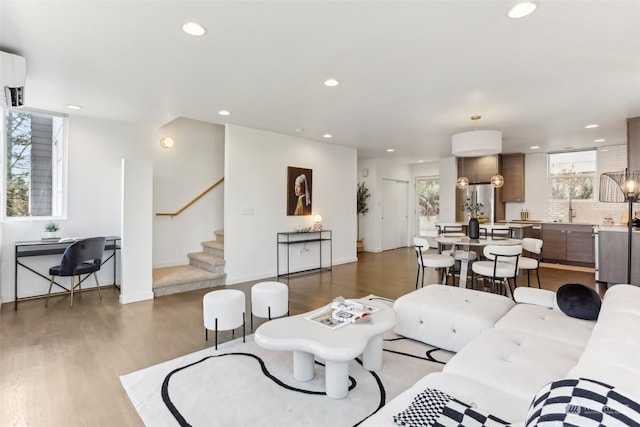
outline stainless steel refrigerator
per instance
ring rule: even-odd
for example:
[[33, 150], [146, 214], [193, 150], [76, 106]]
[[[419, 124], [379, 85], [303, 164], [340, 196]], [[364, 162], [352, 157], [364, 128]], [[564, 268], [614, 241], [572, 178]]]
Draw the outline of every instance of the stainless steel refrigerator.
[[457, 209], [456, 220], [462, 222], [467, 222], [469, 218], [469, 212], [461, 210], [461, 205], [465, 203], [472, 206], [472, 209], [477, 207], [477, 212], [488, 219], [492, 222], [495, 222], [496, 218], [496, 197], [495, 190], [491, 184], [471, 184], [464, 190], [457, 189]]

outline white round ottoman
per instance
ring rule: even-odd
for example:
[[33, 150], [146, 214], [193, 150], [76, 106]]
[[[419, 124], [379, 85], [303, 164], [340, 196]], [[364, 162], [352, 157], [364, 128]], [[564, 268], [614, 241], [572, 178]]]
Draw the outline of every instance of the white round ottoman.
[[288, 290], [288, 286], [279, 282], [268, 281], [258, 283], [252, 286], [251, 291], [251, 327], [253, 331], [253, 316], [271, 319], [275, 317], [279, 317], [289, 313], [289, 309]]
[[394, 306], [397, 322], [394, 332], [405, 337], [417, 340], [450, 351], [457, 352], [474, 338], [491, 327], [516, 304], [511, 299], [500, 295], [463, 288], [433, 284], [402, 296], [395, 301]]
[[226, 289], [209, 292], [203, 296], [203, 315], [205, 331], [205, 339], [208, 340], [208, 330], [215, 330], [215, 349], [217, 349], [218, 335], [218, 331], [223, 330], [232, 330], [233, 334], [235, 329], [242, 326], [243, 334], [243, 342], [245, 342], [245, 293], [239, 290]]

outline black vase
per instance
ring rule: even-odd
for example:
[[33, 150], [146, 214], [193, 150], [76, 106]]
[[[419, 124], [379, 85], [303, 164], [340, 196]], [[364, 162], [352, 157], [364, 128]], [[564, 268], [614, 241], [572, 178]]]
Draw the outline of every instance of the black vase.
[[476, 217], [469, 219], [469, 238], [472, 239], [479, 239], [479, 233], [480, 235], [479, 228], [479, 223]]

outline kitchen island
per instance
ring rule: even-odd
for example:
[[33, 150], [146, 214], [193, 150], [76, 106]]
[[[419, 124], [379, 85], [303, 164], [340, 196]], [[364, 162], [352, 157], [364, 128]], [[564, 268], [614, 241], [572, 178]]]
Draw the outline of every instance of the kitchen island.
[[[625, 225], [615, 225], [609, 226], [601, 225], [596, 227], [597, 254], [596, 263], [596, 280], [608, 284], [614, 284], [627, 283], [628, 237], [628, 227]], [[632, 232], [632, 260], [640, 260], [640, 230], [634, 228]], [[631, 276], [631, 284], [640, 285], [640, 263], [632, 261]]]

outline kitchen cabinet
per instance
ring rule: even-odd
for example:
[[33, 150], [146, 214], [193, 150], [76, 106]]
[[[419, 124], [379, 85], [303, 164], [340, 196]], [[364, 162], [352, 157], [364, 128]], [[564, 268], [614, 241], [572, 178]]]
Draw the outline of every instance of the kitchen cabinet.
[[[618, 227], [600, 227], [598, 234], [598, 260], [596, 280], [610, 284], [627, 283], [628, 235], [628, 230], [625, 225]], [[637, 259], [640, 255], [640, 231], [632, 231], [632, 259]], [[631, 284], [640, 284], [640, 264], [637, 262], [632, 263], [631, 280]]]
[[595, 266], [595, 243], [593, 229], [593, 225], [583, 224], [557, 223], [544, 223], [542, 227], [543, 252], [542, 250], [543, 261], [548, 262], [555, 262], [592, 267]]
[[504, 179], [504, 184], [500, 191], [499, 196], [501, 202], [520, 203], [525, 202], [524, 185], [524, 153], [516, 153], [514, 154], [506, 154], [501, 156], [501, 174]]
[[458, 177], [464, 176], [468, 178], [470, 184], [483, 183], [489, 183], [492, 176], [498, 173], [499, 169], [499, 165], [498, 156], [482, 156], [484, 157], [462, 158], [458, 158], [457, 168], [458, 166]]

